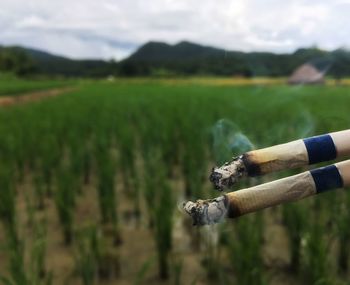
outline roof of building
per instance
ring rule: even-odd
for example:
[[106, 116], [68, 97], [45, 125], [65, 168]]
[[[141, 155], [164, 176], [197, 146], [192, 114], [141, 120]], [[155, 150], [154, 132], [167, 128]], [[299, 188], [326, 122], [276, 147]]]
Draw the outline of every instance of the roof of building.
[[296, 69], [288, 79], [288, 83], [293, 84], [312, 84], [323, 83], [324, 81], [324, 72], [319, 71], [319, 70], [312, 65], [310, 64], [303, 64]]

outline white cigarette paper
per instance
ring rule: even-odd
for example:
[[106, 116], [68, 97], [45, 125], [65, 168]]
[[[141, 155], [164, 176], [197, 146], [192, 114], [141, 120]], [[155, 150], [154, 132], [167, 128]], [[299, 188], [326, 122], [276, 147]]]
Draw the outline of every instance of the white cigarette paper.
[[298, 200], [320, 193], [333, 189], [350, 186], [350, 159], [330, 166], [304, 172], [303, 173], [245, 189], [228, 193], [227, 194], [212, 200], [199, 200], [195, 202], [188, 202], [184, 204], [185, 211], [193, 217], [194, 224], [201, 225], [216, 223], [222, 221], [225, 217], [234, 218], [249, 213], [277, 205]]
[[250, 151], [239, 156], [219, 167], [213, 168], [210, 178], [216, 189], [222, 190], [231, 187], [236, 181], [245, 176], [257, 176], [286, 169], [292, 169], [320, 162], [332, 160], [336, 158], [350, 156], [350, 130], [345, 130], [328, 134], [294, 141], [262, 149]]

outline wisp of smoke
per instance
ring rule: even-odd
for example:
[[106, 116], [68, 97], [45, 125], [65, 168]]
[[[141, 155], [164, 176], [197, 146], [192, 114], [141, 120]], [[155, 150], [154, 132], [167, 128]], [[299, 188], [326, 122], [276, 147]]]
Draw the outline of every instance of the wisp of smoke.
[[295, 137], [295, 139], [308, 137], [314, 134], [315, 126], [315, 122], [311, 114], [308, 110], [304, 109], [303, 110], [299, 112], [295, 119], [294, 119], [292, 124], [294, 129]]
[[211, 131], [213, 146], [213, 151], [215, 159], [218, 164], [221, 164], [233, 157], [253, 149], [254, 146], [247, 136], [243, 134], [236, 124], [231, 121], [227, 119], [219, 119], [212, 128]]

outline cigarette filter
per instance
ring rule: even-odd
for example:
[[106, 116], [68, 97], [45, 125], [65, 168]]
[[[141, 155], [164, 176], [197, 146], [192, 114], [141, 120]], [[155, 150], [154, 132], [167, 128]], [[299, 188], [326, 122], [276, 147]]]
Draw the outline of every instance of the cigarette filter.
[[252, 177], [261, 175], [286, 169], [290, 169], [327, 161], [342, 157], [350, 156], [350, 130], [346, 130], [337, 132], [298, 140], [262, 149], [247, 152], [220, 167], [213, 168], [210, 179], [216, 189], [221, 190], [230, 187], [240, 178], [246, 176]]
[[184, 209], [193, 219], [195, 225], [204, 225], [216, 223], [221, 221], [225, 218], [235, 218], [248, 213], [284, 203], [298, 200], [330, 190], [343, 187], [350, 186], [350, 159], [336, 164], [304, 172], [300, 174], [273, 181], [253, 187], [229, 193], [211, 200], [198, 200], [194, 202], [189, 201], [183, 205]]

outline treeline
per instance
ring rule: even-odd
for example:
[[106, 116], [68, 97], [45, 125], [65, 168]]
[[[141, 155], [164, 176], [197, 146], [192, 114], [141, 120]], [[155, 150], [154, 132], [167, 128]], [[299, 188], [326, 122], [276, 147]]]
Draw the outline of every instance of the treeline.
[[20, 76], [35, 72], [35, 64], [33, 59], [26, 53], [22, 49], [14, 47], [0, 47], [0, 72], [10, 72]]
[[37, 50], [20, 47], [0, 47], [0, 72], [7, 72], [16, 74], [18, 76], [31, 76], [35, 75], [71, 77], [104, 77], [111, 74], [118, 74], [118, 65], [115, 61], [93, 60], [74, 60], [59, 56], [54, 55]]
[[122, 74], [127, 75], [174, 75], [219, 75], [230, 76], [232, 75], [250, 77], [255, 76], [288, 76], [300, 65], [308, 62], [313, 65], [321, 71], [325, 71], [329, 75], [336, 77], [341, 77], [350, 76], [350, 51], [340, 49], [330, 52], [321, 50], [315, 47], [304, 49], [299, 49], [291, 54], [277, 54], [266, 52], [254, 52], [248, 53], [233, 51], [227, 51], [210, 47], [206, 47], [187, 42], [182, 42], [175, 45], [169, 45], [161, 43], [151, 42], [142, 47], [127, 59], [121, 62], [119, 68]]
[[277, 54], [266, 52], [254, 52], [248, 53], [233, 51], [227, 51], [215, 48], [203, 46], [187, 42], [181, 42], [175, 45], [155, 42], [149, 42], [141, 47], [128, 58], [119, 62], [99, 60], [74, 60], [36, 50], [19, 47], [0, 47], [0, 71], [10, 72], [20, 75], [39, 75], [73, 77], [88, 77], [125, 76], [156, 76], [156, 77], [197, 75], [240, 76], [248, 77], [259, 76], [289, 76], [295, 68], [304, 63], [309, 62], [322, 71], [327, 71], [328, 75], [338, 78], [350, 76], [350, 51], [340, 49], [330, 52], [315, 48], [300, 49], [290, 54]]

